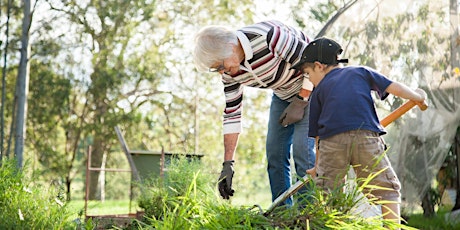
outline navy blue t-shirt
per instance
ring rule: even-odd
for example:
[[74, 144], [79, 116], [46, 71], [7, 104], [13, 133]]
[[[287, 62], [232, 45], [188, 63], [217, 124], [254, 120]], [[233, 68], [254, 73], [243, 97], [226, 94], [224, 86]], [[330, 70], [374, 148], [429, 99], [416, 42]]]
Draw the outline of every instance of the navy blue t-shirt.
[[380, 99], [383, 100], [388, 96], [386, 89], [392, 82], [390, 79], [370, 68], [362, 66], [348, 66], [350, 67], [336, 68], [327, 73], [317, 86], [313, 90], [310, 103], [310, 121], [309, 136], [314, 137], [318, 136], [322, 139], [347, 131], [363, 129], [376, 132], [381, 135], [386, 133], [378, 118], [371, 92], [373, 91], [377, 92]]

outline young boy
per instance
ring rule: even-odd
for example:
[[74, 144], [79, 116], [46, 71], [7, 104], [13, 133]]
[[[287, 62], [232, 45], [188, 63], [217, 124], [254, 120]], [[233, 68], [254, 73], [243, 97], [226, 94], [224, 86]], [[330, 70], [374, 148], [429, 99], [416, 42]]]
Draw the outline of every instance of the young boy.
[[382, 170], [369, 184], [385, 188], [368, 190], [374, 197], [386, 202], [381, 206], [383, 218], [393, 220], [400, 223], [400, 183], [385, 153], [385, 145], [381, 135], [386, 133], [378, 118], [371, 93], [373, 91], [377, 92], [380, 99], [383, 100], [390, 94], [419, 103], [423, 103], [427, 94], [421, 89], [412, 90], [403, 84], [392, 81], [383, 75], [370, 68], [362, 66], [341, 67], [338, 63], [347, 63], [347, 59], [338, 59], [338, 55], [342, 52], [341, 46], [336, 42], [327, 38], [320, 38], [311, 42], [306, 48], [299, 63], [291, 67], [301, 70], [304, 74], [308, 74], [309, 79], [315, 86], [310, 99], [310, 121], [309, 136], [316, 138], [317, 153], [315, 167], [306, 172], [314, 176], [317, 185], [325, 189], [333, 189], [336, 182], [343, 182], [350, 165], [354, 168], [357, 178], [365, 178]]

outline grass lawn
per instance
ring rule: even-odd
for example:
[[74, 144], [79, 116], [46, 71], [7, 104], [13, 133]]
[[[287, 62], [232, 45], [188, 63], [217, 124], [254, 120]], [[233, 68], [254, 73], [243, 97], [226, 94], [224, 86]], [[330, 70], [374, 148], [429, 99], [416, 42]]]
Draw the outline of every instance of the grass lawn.
[[[137, 206], [137, 202], [133, 201], [131, 203], [131, 210], [129, 209], [130, 205], [130, 200], [107, 200], [103, 202], [99, 201], [89, 201], [87, 207], [87, 215], [113, 215], [122, 214], [135, 213], [140, 208]], [[75, 214], [75, 218], [80, 216], [84, 216], [84, 212], [85, 200], [78, 200], [76, 201], [71, 201], [68, 203], [68, 207], [71, 212]]]
[[447, 217], [450, 213], [451, 207], [447, 206], [443, 206], [436, 212], [436, 216], [429, 218], [424, 217], [422, 213], [411, 214], [408, 218], [408, 222], [407, 225], [418, 229], [429, 230], [460, 230], [460, 220], [454, 221], [448, 219]]

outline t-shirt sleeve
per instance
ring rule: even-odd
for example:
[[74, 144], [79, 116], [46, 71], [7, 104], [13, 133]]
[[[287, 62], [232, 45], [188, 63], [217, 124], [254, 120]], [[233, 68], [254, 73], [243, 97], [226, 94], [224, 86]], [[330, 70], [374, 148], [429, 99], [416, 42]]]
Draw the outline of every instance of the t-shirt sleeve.
[[389, 94], [386, 90], [388, 87], [393, 81], [388, 78], [384, 75], [370, 68], [366, 67], [367, 70], [369, 74], [371, 82], [371, 90], [375, 91], [381, 100], [383, 100], [387, 98]]

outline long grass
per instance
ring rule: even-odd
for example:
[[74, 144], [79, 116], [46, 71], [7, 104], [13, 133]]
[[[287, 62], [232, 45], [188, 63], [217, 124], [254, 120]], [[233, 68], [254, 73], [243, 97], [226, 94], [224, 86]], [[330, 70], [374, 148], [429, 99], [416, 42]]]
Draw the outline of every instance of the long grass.
[[[309, 184], [312, 192], [305, 195], [304, 199], [310, 201], [290, 208], [281, 207], [276, 209], [268, 215], [264, 215], [264, 211], [250, 206], [233, 206], [229, 203], [219, 198], [215, 191], [213, 180], [200, 172], [197, 162], [191, 162], [181, 159], [177, 159], [171, 163], [167, 176], [150, 184], [146, 184], [142, 189], [142, 195], [139, 200], [139, 204], [145, 211], [145, 219], [136, 223], [137, 229], [377, 229], [414, 229], [407, 226], [384, 220], [379, 216], [368, 218], [363, 217], [352, 212], [362, 198], [358, 196], [362, 191], [363, 187], [344, 185], [349, 192], [343, 193], [343, 186], [326, 194], [320, 189], [315, 187], [314, 183]], [[365, 186], [367, 183], [359, 183]]]
[[[363, 201], [362, 188], [368, 184], [364, 181], [360, 186], [345, 184], [336, 190], [325, 193], [320, 189], [315, 187], [314, 183], [309, 184], [311, 193], [305, 194], [303, 198], [309, 201], [289, 208], [279, 207], [268, 215], [263, 209], [250, 205], [233, 205], [229, 202], [221, 199], [216, 191], [215, 177], [202, 173], [202, 167], [199, 162], [182, 159], [173, 159], [165, 176], [140, 185], [138, 201], [132, 203], [136, 210], [141, 209], [145, 212], [144, 218], [140, 220], [134, 220], [130, 225], [121, 227], [114, 224], [110, 229], [248, 229], [381, 229], [460, 229], [460, 223], [449, 223], [441, 213], [434, 218], [426, 221], [421, 215], [409, 216], [407, 225], [403, 225], [385, 221], [378, 215], [370, 217], [365, 217], [356, 212], [356, 207], [361, 202], [374, 202], [373, 200]], [[83, 219], [82, 207], [83, 202], [64, 203], [60, 195], [59, 188], [47, 187], [32, 183], [33, 178], [27, 178], [22, 171], [17, 169], [15, 162], [3, 161], [0, 170], [0, 214], [1, 218], [0, 229], [95, 229], [98, 225], [97, 221]], [[113, 201], [98, 204], [90, 203], [88, 208], [96, 214], [111, 214], [119, 208], [127, 207], [129, 201], [120, 202]]]
[[69, 218], [71, 215], [67, 210], [65, 203], [60, 195], [59, 189], [51, 187], [47, 187], [32, 183], [33, 178], [27, 178], [22, 169], [17, 169], [15, 160], [3, 160], [0, 169], [0, 229], [74, 229], [74, 225]]

